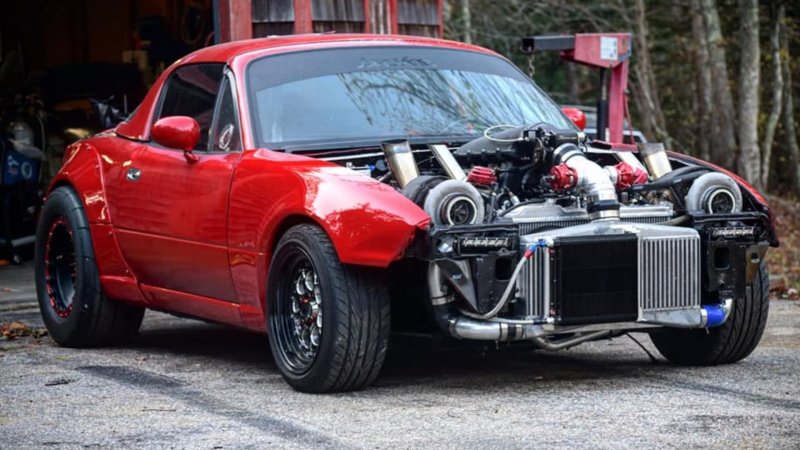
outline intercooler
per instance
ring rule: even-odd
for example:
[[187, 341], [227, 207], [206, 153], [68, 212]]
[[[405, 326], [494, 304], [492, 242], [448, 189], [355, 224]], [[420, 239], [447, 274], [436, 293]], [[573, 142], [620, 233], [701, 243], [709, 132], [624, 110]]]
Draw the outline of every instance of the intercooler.
[[523, 236], [521, 240], [524, 247], [543, 239], [549, 243], [547, 247], [537, 249], [524, 268], [518, 281], [519, 296], [526, 302], [528, 318], [543, 322], [551, 321], [563, 325], [643, 321], [652, 312], [700, 308], [700, 238], [694, 229], [642, 224], [616, 224], [595, 223]]
[[640, 303], [643, 310], [660, 310], [683, 309], [700, 305], [700, 239], [698, 235], [693, 236], [659, 237], [647, 237], [640, 240], [640, 258], [638, 270], [638, 287]]

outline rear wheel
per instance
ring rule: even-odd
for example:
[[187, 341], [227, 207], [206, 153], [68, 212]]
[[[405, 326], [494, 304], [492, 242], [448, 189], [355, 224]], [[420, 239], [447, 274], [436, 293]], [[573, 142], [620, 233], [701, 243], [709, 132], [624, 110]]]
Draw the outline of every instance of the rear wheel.
[[102, 292], [87, 220], [78, 195], [69, 187], [60, 187], [51, 192], [43, 207], [37, 229], [35, 255], [36, 284], [38, 301], [43, 320], [52, 338], [60, 345], [70, 347], [85, 347], [120, 343], [135, 335], [143, 319], [144, 309], [109, 300]]
[[271, 264], [268, 286], [269, 341], [276, 364], [286, 381], [295, 389], [305, 392], [334, 392], [360, 389], [374, 381], [382, 367], [387, 347], [390, 325], [389, 296], [381, 273], [341, 264], [329, 239], [317, 226], [302, 224], [289, 229], [280, 240]]
[[769, 277], [766, 265], [763, 261], [754, 278], [753, 282], [747, 289], [746, 298], [734, 301], [734, 307], [726, 323], [719, 327], [695, 330], [672, 329], [651, 333], [651, 340], [662, 355], [671, 362], [690, 365], [709, 365], [731, 363], [744, 359], [755, 349], [763, 334], [768, 316], [769, 302]]

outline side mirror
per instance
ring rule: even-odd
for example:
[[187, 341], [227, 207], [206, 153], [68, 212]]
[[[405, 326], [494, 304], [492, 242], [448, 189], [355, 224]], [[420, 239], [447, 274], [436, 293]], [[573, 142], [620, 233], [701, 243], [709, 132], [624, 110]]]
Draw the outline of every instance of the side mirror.
[[193, 163], [199, 160], [199, 157], [192, 152], [200, 138], [200, 127], [196, 120], [190, 117], [184, 116], [171, 116], [159, 119], [153, 126], [151, 133], [152, 139], [158, 144], [168, 148], [182, 150], [188, 163]]
[[586, 116], [584, 112], [577, 108], [573, 107], [562, 107], [561, 109], [564, 114], [582, 131], [586, 128]]

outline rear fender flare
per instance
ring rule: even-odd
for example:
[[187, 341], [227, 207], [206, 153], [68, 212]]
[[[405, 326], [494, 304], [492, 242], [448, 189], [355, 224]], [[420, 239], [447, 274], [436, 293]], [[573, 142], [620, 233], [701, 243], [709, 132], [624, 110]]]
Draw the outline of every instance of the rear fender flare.
[[96, 148], [87, 142], [81, 141], [68, 147], [65, 153], [64, 163], [58, 173], [50, 183], [48, 194], [58, 187], [68, 186], [78, 194], [88, 220], [96, 262], [104, 293], [112, 298], [144, 306], [146, 302], [142, 296], [137, 283], [124, 260], [116, 239], [107, 207], [100, 156]]
[[78, 194], [84, 207], [89, 223], [100, 223], [109, 224], [110, 222], [104, 189], [104, 183], [99, 155], [95, 147], [88, 143], [80, 141], [66, 148], [63, 165], [48, 187], [48, 193], [58, 187], [69, 184]]

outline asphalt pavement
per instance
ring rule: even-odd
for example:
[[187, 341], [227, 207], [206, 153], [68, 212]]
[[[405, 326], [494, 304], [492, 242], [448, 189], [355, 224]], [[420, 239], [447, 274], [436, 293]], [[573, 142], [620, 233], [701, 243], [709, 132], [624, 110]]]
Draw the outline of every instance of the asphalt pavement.
[[[148, 311], [139, 337], [126, 347], [83, 350], [59, 348], [47, 336], [0, 340], [0, 448], [456, 448], [626, 448], [631, 447], [800, 448], [800, 301], [772, 301], [768, 326], [761, 344], [749, 358], [737, 364], [702, 368], [680, 367], [664, 362], [645, 335], [633, 335], [659, 359], [656, 364], [628, 337], [591, 343], [557, 353], [503, 347], [484, 351], [443, 346], [424, 338], [393, 338], [386, 365], [375, 386], [360, 392], [330, 395], [311, 395], [294, 392], [280, 377], [269, 353], [266, 337], [220, 326]], [[42, 327], [34, 295], [32, 265], [0, 267], [0, 325], [20, 321], [36, 330]]]

